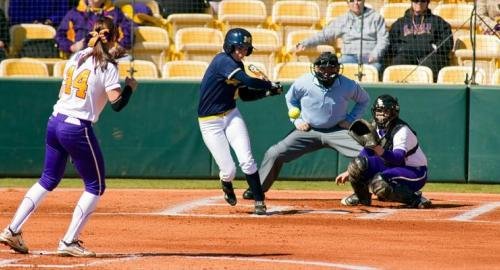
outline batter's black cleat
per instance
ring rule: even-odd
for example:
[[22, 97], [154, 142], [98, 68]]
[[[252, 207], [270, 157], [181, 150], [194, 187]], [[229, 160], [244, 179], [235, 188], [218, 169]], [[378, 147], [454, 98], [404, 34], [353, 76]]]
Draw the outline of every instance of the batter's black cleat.
[[345, 197], [341, 200], [341, 204], [347, 206], [356, 206], [362, 204], [360, 205], [370, 206], [371, 204], [371, 197], [363, 200], [360, 200], [356, 194], [354, 192], [352, 195]]
[[255, 212], [253, 212], [257, 215], [266, 215], [267, 208], [264, 201], [255, 201]]
[[224, 198], [226, 202], [232, 206], [234, 206], [237, 204], [237, 200], [233, 187], [232, 182], [227, 182], [221, 181], [221, 186], [224, 193]]
[[253, 193], [250, 189], [249, 187], [248, 189], [246, 189], [242, 196], [243, 198], [244, 199], [249, 200], [253, 200], [254, 198]]

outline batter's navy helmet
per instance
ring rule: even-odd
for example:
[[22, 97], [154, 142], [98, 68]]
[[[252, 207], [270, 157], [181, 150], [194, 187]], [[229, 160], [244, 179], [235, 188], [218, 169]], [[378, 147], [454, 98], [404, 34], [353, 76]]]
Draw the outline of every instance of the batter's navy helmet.
[[225, 37], [224, 43], [223, 46], [224, 51], [229, 54], [233, 53], [234, 51], [235, 46], [244, 46], [248, 48], [248, 50], [246, 56], [248, 56], [252, 53], [253, 49], [252, 42], [252, 37], [250, 33], [246, 30], [242, 28], [233, 28], [228, 31]]
[[[377, 97], [372, 107], [372, 115], [379, 128], [384, 128], [388, 127], [391, 121], [399, 117], [400, 107], [397, 98], [390, 95], [385, 94]], [[382, 117], [376, 118], [376, 111], [382, 111], [387, 115]]]

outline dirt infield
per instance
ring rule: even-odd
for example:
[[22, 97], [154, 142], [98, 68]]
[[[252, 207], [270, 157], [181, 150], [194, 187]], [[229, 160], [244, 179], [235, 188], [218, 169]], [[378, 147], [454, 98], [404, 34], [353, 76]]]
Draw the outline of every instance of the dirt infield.
[[[81, 194], [81, 190], [59, 189], [50, 194], [24, 227], [24, 238], [31, 251], [29, 255], [16, 254], [0, 245], [0, 268], [19, 269], [197, 269], [250, 269], [254, 270], [275, 269], [360, 269], [500, 269], [500, 195], [476, 194], [425, 193], [435, 203], [432, 209], [419, 210], [402, 208], [398, 205], [374, 201], [374, 206], [349, 208], [340, 205], [340, 200], [347, 192], [272, 191], [268, 193], [269, 216], [252, 216], [253, 203], [240, 199], [242, 190], [237, 191], [240, 200], [237, 206], [231, 207], [224, 202], [220, 190], [107, 190], [81, 237], [86, 247], [98, 253], [97, 259], [64, 258], [55, 256], [54, 252], [69, 223], [74, 205]], [[7, 226], [26, 189], [0, 189], [0, 226]]]

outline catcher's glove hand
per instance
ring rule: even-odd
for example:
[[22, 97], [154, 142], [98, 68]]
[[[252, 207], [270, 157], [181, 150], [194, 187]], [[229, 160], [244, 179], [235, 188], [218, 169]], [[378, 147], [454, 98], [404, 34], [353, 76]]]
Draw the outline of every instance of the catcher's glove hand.
[[380, 140], [376, 131], [375, 127], [373, 126], [367, 121], [363, 119], [358, 119], [351, 124], [349, 128], [348, 134], [357, 142], [364, 147], [373, 147], [379, 144]]
[[267, 95], [267, 96], [271, 96], [278, 95], [282, 94], [283, 90], [283, 86], [279, 83], [281, 82], [272, 82], [272, 84], [271, 89], [268, 90]]

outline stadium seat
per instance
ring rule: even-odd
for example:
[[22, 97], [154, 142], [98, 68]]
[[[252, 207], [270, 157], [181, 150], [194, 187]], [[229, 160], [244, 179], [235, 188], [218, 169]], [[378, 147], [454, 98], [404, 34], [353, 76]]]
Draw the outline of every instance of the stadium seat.
[[[156, 65], [152, 62], [144, 60], [134, 60], [133, 63], [134, 75], [132, 76], [136, 79], [158, 79], [158, 70]], [[125, 77], [130, 77], [131, 61], [119, 61], [118, 64], [119, 71], [119, 75], [120, 79], [125, 79]]]
[[279, 1], [275, 2], [272, 8], [272, 16], [271, 18], [272, 26], [280, 31], [281, 37], [284, 41], [289, 31], [304, 29], [315, 29], [320, 23], [320, 18], [319, 5], [314, 1], [290, 1], [286, 0], [284, 1]]
[[[366, 64], [364, 64], [361, 72], [363, 75], [361, 79], [361, 82], [367, 82], [372, 83], [379, 82], [379, 75], [378, 71], [374, 66]], [[359, 81], [358, 78], [358, 64], [348, 63], [344, 64], [342, 64], [342, 75], [343, 75], [353, 80]]]
[[140, 60], [144, 60], [151, 61], [157, 65], [158, 70], [163, 66], [164, 62], [168, 59], [169, 55], [169, 39], [168, 34], [166, 30], [159, 27], [149, 26], [138, 26], [135, 31], [134, 54], [134, 58]]
[[10, 37], [10, 43], [9, 47], [11, 56], [16, 57], [21, 50], [24, 42], [28, 40], [41, 39], [45, 39], [49, 40], [54, 39], [56, 34], [56, 30], [52, 26], [41, 24], [18, 24], [10, 27], [9, 31]]
[[[500, 39], [492, 35], [476, 35], [476, 50], [474, 56], [476, 60], [476, 66], [482, 68], [486, 73], [486, 77], [491, 77], [497, 66], [500, 62]], [[473, 47], [469, 35], [463, 35], [465, 36], [460, 36], [456, 39], [455, 48], [455, 55], [458, 65], [465, 66], [472, 66], [473, 52]]]
[[218, 21], [223, 24], [224, 30], [236, 27], [241, 27], [245, 28], [250, 27], [263, 27], [266, 21], [267, 15], [266, 8], [265, 4], [261, 1], [255, 0], [235, 0], [227, 1], [228, 0], [219, 2], [218, 11]]
[[209, 64], [207, 62], [199, 61], [184, 61], [172, 61], [165, 63], [162, 69], [162, 79], [188, 80], [199, 80], [201, 81]]
[[252, 35], [252, 44], [254, 47], [253, 53], [244, 59], [248, 61], [261, 62], [266, 65], [267, 70], [271, 70], [274, 66], [276, 61], [281, 55], [281, 50], [282, 48], [279, 37], [276, 31], [267, 29], [253, 28], [246, 28]]
[[[465, 66], [447, 66], [449, 67], [444, 67], [440, 70], [438, 74], [437, 83], [442, 84], [467, 84], [465, 79], [470, 80], [472, 73], [472, 68]], [[476, 75], [475, 82], [478, 84], [483, 85], [487, 83], [486, 75], [484, 71], [480, 68], [476, 68]]]
[[269, 78], [271, 78], [269, 73], [268, 73], [266, 68], [265, 63], [244, 61], [245, 71], [248, 75], [255, 78], [264, 79], [263, 77], [250, 71], [248, 67], [251, 65], [253, 65], [255, 66], [265, 74]]
[[55, 63], [54, 63], [53, 67], [53, 71], [52, 76], [58, 78], [62, 78], [64, 74], [63, 75], [65, 67], [65, 66], [68, 61], [66, 60], [62, 60]]
[[380, 10], [380, 14], [384, 17], [385, 21], [387, 27], [390, 28], [395, 21], [399, 18], [404, 16], [405, 11], [411, 7], [411, 2], [409, 1], [402, 3], [390, 3], [384, 4]]
[[30, 58], [9, 58], [11, 59], [6, 59], [0, 62], [0, 77], [9, 77], [32, 78], [49, 78], [49, 71], [47, 65], [43, 62], [36, 59]]
[[214, 28], [214, 19], [211, 14], [199, 13], [176, 13], [170, 14], [167, 18], [168, 30], [171, 40], [175, 40], [175, 34], [178, 30], [186, 28], [199, 27], [203, 27]]
[[383, 73], [383, 83], [399, 83], [422, 84], [428, 84], [433, 83], [433, 74], [432, 70], [428, 67], [424, 66], [410, 65], [393, 65], [386, 68]]
[[313, 62], [322, 52], [329, 51], [335, 54], [335, 48], [330, 45], [319, 45], [315, 47], [309, 48], [303, 51], [297, 52], [296, 49], [296, 44], [320, 32], [319, 30], [296, 30], [290, 32], [287, 37], [286, 42], [284, 53], [284, 61], [305, 62]]
[[466, 4], [462, 3], [463, 4], [439, 4], [433, 11], [433, 13], [441, 17], [451, 25], [454, 36], [455, 37], [462, 35], [468, 34], [470, 31], [470, 20], [471, 13], [473, 9], [473, 5]]
[[150, 8], [153, 15], [153, 16], [157, 17], [161, 17], [158, 3], [154, 0], [115, 0], [114, 3], [114, 5], [120, 8], [125, 5], [127, 4], [138, 3], [144, 3]]
[[217, 53], [222, 51], [223, 40], [224, 38], [221, 31], [216, 29], [195, 27], [191, 28], [186, 28], [178, 30], [175, 36], [176, 55], [174, 60], [193, 60], [210, 62]]
[[307, 73], [311, 73], [311, 64], [304, 62], [287, 62], [285, 63], [280, 63], [275, 66], [274, 70], [273, 77], [275, 81], [286, 82], [292, 82], [296, 79]]
[[492, 85], [496, 85], [496, 86], [500, 85], [500, 69], [498, 69], [493, 73], [493, 77], [492, 75], [490, 83]]

